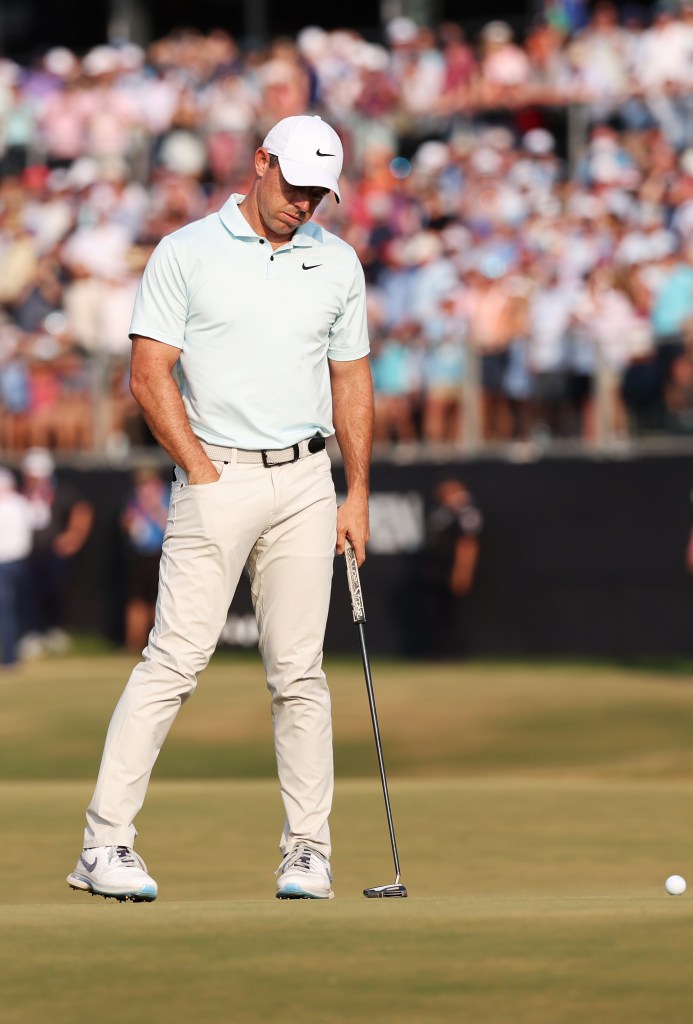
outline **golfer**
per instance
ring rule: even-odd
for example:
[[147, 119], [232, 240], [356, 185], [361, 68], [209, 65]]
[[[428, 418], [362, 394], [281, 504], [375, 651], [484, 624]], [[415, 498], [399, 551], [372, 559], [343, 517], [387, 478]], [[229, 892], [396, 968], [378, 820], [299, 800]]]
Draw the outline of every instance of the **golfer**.
[[[338, 203], [343, 154], [338, 134], [317, 116], [292, 116], [275, 124], [254, 156], [254, 176], [247, 195], [232, 194], [220, 211], [164, 237], [150, 258], [135, 303], [132, 321], [131, 389], [151, 429], [176, 466], [160, 568], [156, 618], [140, 663], [133, 671], [109, 727], [96, 788], [88, 810], [83, 852], [67, 883], [74, 888], [122, 900], [155, 900], [158, 886], [133, 848], [137, 832], [133, 822], [143, 803], [154, 762], [181, 705], [191, 695], [214, 650], [243, 567], [247, 565], [271, 703], [278, 774], [285, 815], [276, 895], [281, 898], [332, 898], [328, 817], [333, 789], [331, 711], [322, 655], [335, 551], [342, 555], [347, 537], [362, 564], [368, 535], [368, 484], [373, 412], [363, 270], [352, 247], [310, 221], [319, 203], [332, 191]], [[324, 439], [335, 433], [347, 478], [347, 498], [338, 510]]]

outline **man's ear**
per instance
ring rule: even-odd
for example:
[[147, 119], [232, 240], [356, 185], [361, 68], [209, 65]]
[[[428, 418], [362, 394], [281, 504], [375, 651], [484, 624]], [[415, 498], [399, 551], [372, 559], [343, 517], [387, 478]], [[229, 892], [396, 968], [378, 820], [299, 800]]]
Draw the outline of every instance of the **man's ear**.
[[270, 165], [270, 153], [263, 147], [261, 147], [256, 150], [255, 157], [255, 170], [258, 177], [263, 177]]

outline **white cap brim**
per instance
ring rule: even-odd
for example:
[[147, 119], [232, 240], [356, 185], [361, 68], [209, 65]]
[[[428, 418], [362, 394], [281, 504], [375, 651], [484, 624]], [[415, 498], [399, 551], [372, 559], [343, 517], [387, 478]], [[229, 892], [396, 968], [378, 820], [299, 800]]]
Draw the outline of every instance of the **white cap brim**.
[[336, 177], [328, 171], [312, 164], [307, 164], [288, 159], [283, 156], [278, 156], [279, 163], [283, 176], [289, 184], [301, 187], [313, 187], [328, 188], [334, 193], [337, 202], [341, 203], [341, 197]]

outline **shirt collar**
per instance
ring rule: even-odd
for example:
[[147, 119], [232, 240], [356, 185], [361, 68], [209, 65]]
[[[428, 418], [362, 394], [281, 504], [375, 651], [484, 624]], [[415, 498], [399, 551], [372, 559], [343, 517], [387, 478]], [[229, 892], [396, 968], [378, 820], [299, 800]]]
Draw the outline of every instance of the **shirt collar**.
[[232, 194], [219, 211], [219, 216], [226, 228], [237, 238], [260, 238], [243, 215], [240, 210], [238, 204], [246, 197], [241, 194]]
[[[237, 238], [243, 238], [256, 239], [262, 237], [257, 234], [243, 215], [239, 208], [239, 203], [246, 197], [241, 194], [233, 193], [219, 211], [219, 216], [225, 227]], [[310, 248], [319, 240], [322, 228], [309, 222], [300, 226], [285, 246], [289, 247]]]

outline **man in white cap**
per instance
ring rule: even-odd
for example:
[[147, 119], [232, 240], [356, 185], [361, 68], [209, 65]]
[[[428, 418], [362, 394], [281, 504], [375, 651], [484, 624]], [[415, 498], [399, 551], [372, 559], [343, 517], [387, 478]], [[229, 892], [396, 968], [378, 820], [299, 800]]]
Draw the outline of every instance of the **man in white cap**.
[[[321, 661], [335, 550], [340, 555], [349, 539], [361, 564], [368, 535], [368, 484], [373, 412], [363, 270], [352, 247], [310, 221], [319, 203], [331, 191], [338, 202], [343, 149], [337, 133], [318, 117], [294, 116], [278, 122], [254, 154], [254, 178], [246, 196], [232, 195], [219, 212], [164, 237], [150, 259], [134, 306], [131, 387], [153, 433], [177, 466], [160, 568], [156, 620], [141, 662], [133, 672], [111, 721], [96, 789], [88, 810], [83, 854], [67, 881], [72, 887], [123, 900], [154, 900], [158, 887], [134, 849], [134, 819], [143, 802], [153, 764], [179, 708], [192, 692], [217, 643], [241, 572], [247, 564], [272, 710], [279, 781], [286, 816], [276, 894], [280, 898], [331, 898], [329, 815], [333, 784], [330, 699]], [[347, 479], [347, 498], [337, 511], [325, 439], [336, 432]]]

